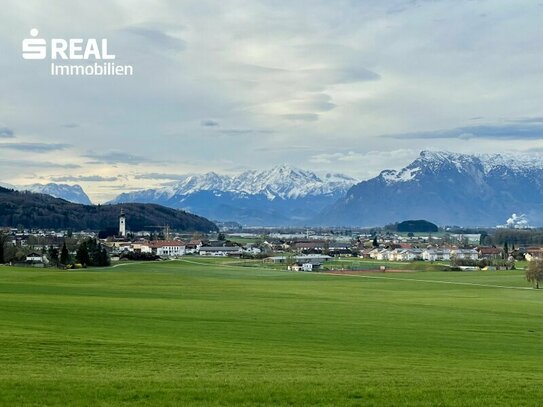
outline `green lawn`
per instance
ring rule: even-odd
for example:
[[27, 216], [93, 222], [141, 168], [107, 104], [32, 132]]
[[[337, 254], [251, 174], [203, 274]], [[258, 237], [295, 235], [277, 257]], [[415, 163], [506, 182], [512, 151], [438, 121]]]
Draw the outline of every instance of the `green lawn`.
[[521, 271], [376, 273], [365, 276], [335, 276], [232, 266], [227, 259], [201, 260], [195, 257], [188, 261], [123, 265], [109, 270], [57, 271], [0, 267], [0, 405], [79, 405], [94, 406], [117, 405], [209, 405], [452, 406], [540, 406], [543, 399], [543, 290], [528, 290]]

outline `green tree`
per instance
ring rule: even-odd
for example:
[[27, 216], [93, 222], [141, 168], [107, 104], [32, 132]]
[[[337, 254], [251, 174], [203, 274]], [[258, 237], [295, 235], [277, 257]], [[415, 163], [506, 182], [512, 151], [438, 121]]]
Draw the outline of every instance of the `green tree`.
[[330, 253], [330, 245], [329, 241], [325, 241], [323, 245], [323, 250], [322, 254], [329, 255]]
[[5, 245], [8, 239], [8, 237], [3, 233], [5, 232], [0, 231], [0, 264], [6, 263], [5, 262]]
[[378, 247], [379, 245], [377, 238], [377, 236], [375, 236], [373, 240], [372, 244], [374, 248]]
[[535, 288], [539, 290], [539, 284], [543, 279], [543, 260], [534, 260], [528, 263], [528, 267], [526, 273], [526, 279], [533, 284], [535, 284]]
[[100, 262], [100, 266], [105, 267], [109, 266], [111, 263], [110, 258], [106, 249], [104, 248], [101, 249]]
[[110, 265], [110, 259], [106, 249], [99, 243], [94, 239], [90, 239], [84, 242], [87, 252], [88, 256], [88, 261], [87, 265], [95, 267], [102, 267]]
[[291, 266], [295, 264], [296, 262], [295, 256], [292, 253], [288, 253], [286, 256], [285, 262], [287, 266]]
[[77, 250], [76, 257], [77, 262], [85, 266], [89, 265], [90, 263], [90, 258], [89, 253], [87, 248], [87, 244], [86, 242], [82, 242], [79, 246]]
[[48, 250], [47, 255], [51, 263], [56, 266], [59, 262], [59, 253], [58, 249], [52, 246], [50, 246]]
[[16, 246], [11, 244], [8, 244], [4, 245], [4, 259], [5, 263], [8, 263], [16, 260], [16, 256], [17, 250]]
[[64, 241], [60, 254], [60, 263], [64, 265], [65, 265], [68, 263], [69, 259], [69, 253], [65, 243]]
[[480, 242], [479, 240], [480, 245], [485, 246], [489, 246], [492, 244], [492, 240], [488, 233], [486, 231], [482, 231], [480, 234]]

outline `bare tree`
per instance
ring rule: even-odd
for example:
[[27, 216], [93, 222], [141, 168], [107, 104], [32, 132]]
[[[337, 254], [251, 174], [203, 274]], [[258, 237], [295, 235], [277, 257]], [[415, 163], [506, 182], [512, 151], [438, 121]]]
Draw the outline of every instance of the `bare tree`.
[[539, 284], [543, 279], [543, 261], [538, 259], [529, 262], [528, 267], [526, 273], [526, 277], [528, 281], [535, 285], [537, 290], [539, 288]]

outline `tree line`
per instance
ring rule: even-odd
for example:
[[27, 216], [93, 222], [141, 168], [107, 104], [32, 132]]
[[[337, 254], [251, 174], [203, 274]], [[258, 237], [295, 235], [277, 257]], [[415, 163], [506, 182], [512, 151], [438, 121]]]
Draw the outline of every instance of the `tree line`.
[[518, 230], [512, 229], [498, 229], [492, 232], [482, 232], [480, 238], [481, 245], [490, 246], [501, 246], [507, 243], [510, 245], [514, 245], [517, 247], [522, 246], [543, 245], [543, 230], [539, 229]]

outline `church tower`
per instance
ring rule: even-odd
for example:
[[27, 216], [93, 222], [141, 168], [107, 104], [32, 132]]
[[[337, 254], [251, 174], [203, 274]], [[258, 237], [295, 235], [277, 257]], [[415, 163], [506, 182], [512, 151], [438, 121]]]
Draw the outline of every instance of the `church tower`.
[[126, 238], [126, 219], [125, 214], [123, 209], [121, 209], [121, 212], [119, 218], [119, 236], [124, 238], [125, 236]]

